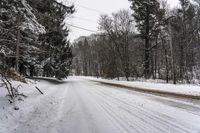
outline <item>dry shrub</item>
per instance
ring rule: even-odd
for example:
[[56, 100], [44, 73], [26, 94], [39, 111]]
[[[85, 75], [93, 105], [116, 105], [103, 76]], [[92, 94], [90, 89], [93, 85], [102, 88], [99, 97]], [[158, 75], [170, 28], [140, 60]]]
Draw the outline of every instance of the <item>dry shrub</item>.
[[11, 68], [7, 70], [5, 74], [6, 76], [7, 77], [17, 81], [20, 81], [26, 83], [25, 77], [21, 76], [14, 68]]

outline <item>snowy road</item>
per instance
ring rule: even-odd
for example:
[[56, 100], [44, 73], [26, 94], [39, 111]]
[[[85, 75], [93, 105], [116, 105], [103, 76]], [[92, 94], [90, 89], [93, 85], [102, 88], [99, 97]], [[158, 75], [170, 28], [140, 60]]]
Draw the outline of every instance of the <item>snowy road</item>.
[[37, 91], [29, 92], [29, 98], [19, 104], [20, 110], [14, 112], [8, 109], [9, 115], [1, 110], [0, 119], [0, 133], [200, 133], [200, 101], [174, 99], [146, 94], [123, 89], [116, 88], [109, 86], [107, 86], [84, 79], [70, 77], [64, 84], [51, 84], [47, 82], [42, 82], [40, 86], [46, 94], [44, 96], [36, 95]]

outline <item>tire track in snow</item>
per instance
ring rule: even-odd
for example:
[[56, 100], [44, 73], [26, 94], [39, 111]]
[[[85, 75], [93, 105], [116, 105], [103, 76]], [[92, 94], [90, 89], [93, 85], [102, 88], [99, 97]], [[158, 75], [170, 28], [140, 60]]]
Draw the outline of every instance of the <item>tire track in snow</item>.
[[[112, 119], [118, 119], [118, 122], [121, 123], [121, 126], [122, 124], [125, 129], [126, 127], [127, 132], [135, 132], [139, 133], [140, 132], [142, 133], [146, 131], [147, 130], [148, 130], [144, 125], [147, 120], [143, 119], [140, 117], [136, 115], [134, 115], [134, 117], [130, 119], [130, 114], [129, 114], [125, 112], [123, 112], [124, 115], [121, 114], [115, 111], [114, 112], [113, 105], [115, 103], [111, 102], [113, 103], [108, 103], [101, 99], [100, 98], [100, 102], [104, 104], [100, 104], [104, 109], [106, 111], [114, 118]], [[141, 122], [142, 123], [137, 123], [134, 121], [132, 120], [134, 120], [137, 119], [136, 121], [140, 120]], [[132, 128], [134, 130], [129, 129], [128, 127]], [[116, 110], [119, 110], [119, 108], [116, 108]], [[129, 117], [125, 117], [128, 115], [129, 115]], [[100, 97], [102, 97], [101, 94]], [[161, 131], [163, 132], [162, 129]], [[95, 95], [94, 93], [93, 95]]]
[[[180, 131], [181, 132], [182, 131], [183, 132], [184, 131], [184, 132], [190, 132], [190, 131], [187, 131], [187, 129], [184, 126], [178, 126], [176, 124], [174, 124], [174, 122], [166, 121], [166, 119], [162, 119], [162, 117], [158, 117], [159, 115], [158, 112], [155, 112], [153, 113], [153, 112], [150, 112], [150, 111], [148, 112], [141, 108], [138, 108], [139, 106], [133, 106], [128, 103], [127, 103], [117, 98], [110, 96], [109, 97], [106, 95], [109, 98], [111, 99], [109, 101], [113, 101], [114, 98], [117, 101], [110, 104], [109, 104], [109, 106], [112, 106], [113, 104], [116, 104], [125, 111], [129, 113], [129, 117], [130, 115], [134, 115], [135, 117], [138, 117], [138, 119], [140, 119], [142, 122], [146, 122], [142, 124], [148, 123], [149, 125], [151, 125], [152, 127], [155, 127], [155, 129], [160, 129], [161, 132], [166, 132], [166, 130], [169, 130], [169, 128], [165, 129], [164, 130], [162, 129], [164, 127], [160, 128], [161, 126], [166, 125], [167, 127], [170, 127], [170, 126], [177, 130], [176, 132]], [[152, 122], [158, 122], [158, 124], [155, 125], [151, 124], [151, 122], [150, 121], [152, 121]], [[122, 105], [118, 104], [118, 102], [121, 102], [122, 104], [125, 104], [122, 106]], [[140, 114], [135, 114], [135, 112], [137, 112], [137, 111], [141, 111], [139, 112]], [[145, 116], [145, 118], [142, 118], [143, 116]], [[147, 120], [148, 117], [150, 120]], [[130, 106], [132, 106], [132, 110]], [[156, 126], [156, 125], [160, 125], [160, 126]], [[125, 105], [128, 105], [128, 106], [125, 106]], [[157, 114], [155, 115], [155, 113]], [[162, 125], [159, 124], [162, 124]], [[104, 101], [104, 102], [106, 102]], [[103, 94], [103, 93], [102, 93]], [[100, 96], [101, 96], [101, 95]], [[105, 97], [105, 96], [104, 96]], [[124, 107], [123, 107], [124, 106]], [[129, 109], [129, 110], [128, 110]], [[134, 112], [134, 113], [133, 113]], [[153, 120], [153, 121], [152, 120]], [[144, 127], [143, 128], [144, 128]]]
[[[109, 108], [112, 107], [114, 104], [111, 103], [109, 104], [100, 98], [101, 99], [98, 99], [98, 102], [96, 99], [96, 104], [97, 102], [99, 107], [100, 106], [103, 110], [105, 112], [106, 110], [106, 114], [107, 112], [110, 117], [111, 115], [111, 121], [115, 120], [113, 121], [117, 121], [119, 127], [120, 125], [127, 133], [134, 132], [144, 132], [142, 125], [138, 126], [140, 125], [135, 125], [131, 124], [133, 125], [128, 124], [132, 122], [126, 122], [127, 120], [131, 120], [129, 119], [124, 120], [124, 118], [118, 117], [122, 115], [120, 115], [115, 112], [113, 108]], [[95, 94], [97, 93], [90, 92], [91, 96], [93, 96], [94, 100], [95, 99], [99, 98], [100, 97]], [[133, 129], [135, 130], [130, 130], [129, 126], [130, 127]], [[99, 96], [102, 97], [102, 95]]]
[[[97, 95], [95, 94], [100, 93], [99, 96], [102, 101], [99, 103], [107, 103], [112, 101], [112, 103], [114, 98], [116, 101], [116, 103], [107, 104], [109, 105], [106, 107], [113, 106], [113, 104], [117, 104], [119, 102], [123, 103], [124, 105], [127, 104], [127, 106], [125, 106], [125, 109], [136, 108], [133, 110], [133, 109], [127, 112], [133, 111], [132, 112], [133, 113], [134, 111], [134, 113], [139, 110], [140, 112], [141, 113], [135, 115], [140, 117], [145, 116], [143, 120], [143, 121], [147, 120], [150, 125], [152, 121], [153, 123], [157, 122], [156, 126], [157, 125], [161, 125], [159, 127], [163, 128], [164, 125], [166, 129], [164, 131], [165, 132], [169, 130], [175, 131], [178, 132], [190, 132], [192, 131], [188, 129], [186, 125], [186, 128], [185, 125], [181, 125], [181, 123], [176, 122], [175, 118], [173, 121], [173, 118], [167, 119], [170, 116], [165, 116], [164, 114], [160, 114], [157, 112], [152, 111], [148, 109], [144, 109], [143, 107], [137, 106], [130, 107], [128, 106], [133, 106], [128, 103], [125, 102], [120, 99], [115, 99], [117, 98], [110, 96], [112, 95], [104, 95], [103, 93], [107, 92], [109, 90], [106, 90], [104, 86], [103, 90], [102, 88], [103, 92], [96, 92], [98, 91], [96, 90], [100, 91], [99, 86], [95, 86], [94, 89], [90, 89], [90, 90], [97, 91], [93, 93], [93, 95]], [[106, 98], [108, 99], [106, 100], [102, 100]], [[159, 129], [159, 128], [155, 126], [155, 128]], [[159, 130], [162, 130], [163, 133], [163, 130], [161, 129]], [[112, 108], [109, 109], [112, 110]], [[92, 86], [91, 84], [90, 86]], [[124, 93], [123, 91], [122, 93]]]
[[83, 84], [78, 82], [71, 82], [72, 87], [70, 90], [71, 94], [70, 94], [73, 99], [71, 102], [74, 101], [74, 103], [77, 103], [74, 106], [74, 115], [69, 119], [71, 122], [68, 126], [68, 130], [64, 130], [73, 133], [120, 133], [117, 128], [106, 119], [108, 117], [104, 117], [104, 115], [101, 115], [102, 111], [97, 107], [94, 100], [88, 92], [83, 88]]

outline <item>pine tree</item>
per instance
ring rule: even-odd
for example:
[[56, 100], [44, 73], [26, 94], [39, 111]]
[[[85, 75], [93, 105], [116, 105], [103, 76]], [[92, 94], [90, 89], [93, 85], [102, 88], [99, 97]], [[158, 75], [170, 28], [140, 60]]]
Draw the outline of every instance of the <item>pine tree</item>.
[[[34, 41], [37, 40], [37, 35], [43, 33], [45, 33], [45, 30], [43, 26], [38, 23], [35, 16], [32, 11], [32, 9], [25, 0], [19, 0], [15, 1], [11, 0], [2, 0], [0, 4], [0, 36], [1, 51], [0, 51], [2, 58], [3, 56], [2, 61], [4, 62], [2, 67], [7, 68], [14, 67], [15, 65], [16, 70], [20, 70], [18, 71], [26, 75], [25, 68], [25, 67], [29, 67], [30, 62], [34, 61], [35, 59], [34, 54], [35, 56], [35, 52], [39, 50], [37, 47], [37, 43]], [[19, 47], [19, 53], [17, 56], [16, 49], [18, 45]], [[19, 61], [15, 63], [16, 58], [19, 58]]]
[[140, 32], [142, 37], [145, 41], [145, 45], [144, 62], [144, 72], [145, 78], [149, 78], [150, 76], [150, 51], [152, 46], [151, 44], [151, 40], [154, 38], [157, 31], [157, 15], [160, 14], [160, 3], [157, 1], [159, 0], [129, 0], [132, 4], [131, 8], [134, 12], [133, 15], [137, 24], [136, 26]]
[[[22, 74], [32, 76], [37, 75], [41, 75], [42, 69], [47, 73], [46, 76], [54, 76], [58, 78], [64, 78], [69, 74], [69, 70], [71, 65], [72, 55], [70, 44], [67, 38], [69, 30], [65, 25], [64, 22], [66, 15], [72, 14], [74, 11], [74, 6], [66, 6], [60, 3], [55, 0], [38, 0], [34, 1], [30, 0], [1, 0], [0, 5], [0, 63], [1, 61], [0, 72], [4, 68], [8, 69], [14, 66], [18, 72]], [[19, 52], [16, 50], [18, 46]]]
[[44, 51], [44, 52], [40, 54], [40, 59], [44, 64], [43, 72], [43, 76], [49, 76], [53, 77], [54, 76], [60, 79], [66, 77], [69, 73], [70, 68], [71, 66], [72, 54], [70, 46], [70, 44], [67, 38], [68, 34], [69, 31], [64, 22], [66, 15], [72, 14], [74, 11], [74, 7], [72, 6], [66, 6], [54, 0], [40, 0], [38, 3], [33, 5], [38, 13], [37, 12], [37, 16], [38, 18], [40, 23], [45, 26], [47, 32], [44, 34], [40, 35], [39, 41], [41, 42], [41, 47]]

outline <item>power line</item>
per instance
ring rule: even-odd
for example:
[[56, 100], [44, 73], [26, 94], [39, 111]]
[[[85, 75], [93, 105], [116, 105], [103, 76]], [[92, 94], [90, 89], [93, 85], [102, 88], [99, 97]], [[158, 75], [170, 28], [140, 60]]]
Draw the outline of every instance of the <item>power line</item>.
[[95, 9], [85, 6], [79, 4], [75, 4], [82, 8], [89, 10], [94, 12], [103, 14], [105, 12]]
[[72, 17], [75, 18], [79, 19], [93, 23], [98, 23], [96, 21], [85, 18], [74, 16], [76, 17]]
[[77, 16], [66, 16], [65, 20], [66, 19], [68, 19], [68, 18], [72, 19], [76, 18], [79, 19], [90, 22], [95, 23], [97, 23], [97, 21], [86, 18], [81, 17]]
[[96, 31], [92, 30], [81, 27], [74, 25], [66, 23], [68, 25], [75, 28], [87, 31], [95, 33], [99, 33]]

